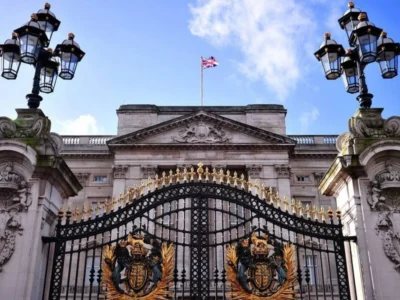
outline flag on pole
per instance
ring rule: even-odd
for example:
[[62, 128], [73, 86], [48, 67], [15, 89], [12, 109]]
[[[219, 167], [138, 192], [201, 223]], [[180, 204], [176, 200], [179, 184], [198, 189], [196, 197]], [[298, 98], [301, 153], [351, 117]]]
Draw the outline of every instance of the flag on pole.
[[219, 65], [218, 61], [212, 56], [208, 57], [210, 58], [201, 58], [202, 68], [203, 69], [215, 67]]
[[207, 68], [211, 68], [215, 67], [219, 65], [218, 61], [212, 56], [208, 57], [210, 58], [205, 58], [201, 57], [201, 61], [200, 78], [200, 90], [201, 106], [203, 106], [203, 70]]

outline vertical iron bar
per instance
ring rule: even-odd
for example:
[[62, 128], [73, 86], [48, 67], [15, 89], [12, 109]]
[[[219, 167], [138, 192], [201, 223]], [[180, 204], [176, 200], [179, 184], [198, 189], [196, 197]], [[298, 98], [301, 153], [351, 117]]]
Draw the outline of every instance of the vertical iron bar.
[[322, 275], [321, 273], [322, 277], [322, 283], [324, 299], [326, 299], [325, 282], [324, 272], [323, 268], [324, 270], [322, 256], [321, 242], [319, 237], [318, 239], [319, 252], [320, 258], [321, 269]]
[[92, 261], [90, 273], [89, 278], [90, 285], [89, 288], [89, 300], [91, 300], [92, 292], [92, 286], [93, 286], [95, 270], [94, 269], [95, 256], [96, 242], [96, 234], [94, 237], [94, 242], [92, 254]]
[[72, 265], [73, 251], [74, 241], [71, 241], [70, 252], [70, 258], [68, 271], [67, 280], [67, 286], [66, 299], [68, 299], [69, 291], [70, 281], [71, 269]]
[[218, 249], [217, 242], [218, 244], [217, 233], [217, 201], [218, 200], [214, 199], [214, 233], [215, 255], [214, 260], [215, 268], [214, 273], [215, 293], [215, 299], [219, 298], [218, 297], [218, 278], [219, 276], [217, 254], [218, 256]]
[[100, 296], [100, 292], [102, 287], [101, 285], [102, 279], [102, 263], [103, 257], [104, 239], [104, 233], [101, 233], [101, 240], [100, 259], [100, 263], [98, 272], [97, 277], [98, 288], [97, 293], [97, 300], [99, 300]]
[[82, 282], [82, 287], [81, 300], [85, 299], [84, 298], [84, 291], [86, 275], [87, 263], [88, 252], [89, 236], [87, 236], [86, 241], [86, 246], [84, 252], [85, 250], [84, 259], [84, 272]]
[[326, 247], [328, 260], [329, 276], [331, 289], [331, 299], [334, 299], [333, 290], [334, 289], [332, 281], [332, 273], [330, 261], [330, 256], [328, 244], [328, 240], [326, 239], [325, 238], [326, 243]]
[[353, 284], [356, 297], [357, 297], [357, 288], [355, 279], [354, 268], [352, 254], [352, 246], [351, 244], [352, 240], [348, 240], [347, 243], [348, 241], [350, 256], [350, 261], [352, 273]]
[[[77, 286], [78, 282], [79, 271], [80, 261], [81, 244], [81, 239], [79, 239], [78, 253], [78, 257], [76, 267], [75, 280], [74, 287], [75, 287], [74, 294], [74, 298], [72, 299], [76, 299]], [[66, 299], [68, 299], [67, 296]]]

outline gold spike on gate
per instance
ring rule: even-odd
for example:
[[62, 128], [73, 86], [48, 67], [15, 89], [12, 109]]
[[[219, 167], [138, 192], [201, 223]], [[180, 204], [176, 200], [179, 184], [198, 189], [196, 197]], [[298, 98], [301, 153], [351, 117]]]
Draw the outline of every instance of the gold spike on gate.
[[196, 174], [194, 167], [192, 166], [190, 170], [190, 174], [189, 172], [190, 176], [190, 182], [194, 182], [195, 178], [194, 177]]
[[321, 217], [321, 221], [324, 222], [326, 221], [326, 216], [324, 207], [321, 207], [320, 213]]
[[222, 184], [224, 183], [224, 170], [221, 168], [219, 172], [219, 183]]
[[147, 193], [150, 193], [152, 190], [153, 183], [154, 183], [150, 176], [149, 176], [147, 180]]
[[234, 180], [233, 184], [235, 188], [236, 187], [238, 186], [238, 181], [237, 172], [235, 171], [233, 177], [233, 182]]
[[80, 215], [78, 207], [76, 207], [74, 212], [73, 215], [73, 221], [76, 222], [77, 222], [79, 215]]
[[98, 201], [95, 209], [96, 213], [96, 217], [99, 217], [99, 213], [101, 209], [101, 205]]
[[145, 181], [143, 180], [141, 180], [140, 192], [140, 196], [143, 196], [145, 192]]
[[169, 176], [168, 177], [169, 181], [169, 185], [172, 185], [173, 184], [173, 180], [175, 176], [174, 175], [172, 169], [170, 169], [169, 172]]
[[304, 217], [303, 206], [301, 201], [298, 201], [297, 210], [298, 210], [298, 214], [300, 217]]
[[267, 198], [267, 191], [264, 183], [262, 183], [261, 188], [261, 200], [266, 200]]
[[295, 215], [297, 214], [297, 209], [296, 202], [295, 198], [292, 198], [291, 206], [292, 210], [292, 214]]
[[319, 220], [317, 206], [314, 204], [312, 212], [314, 216], [314, 220], [317, 221]]
[[92, 219], [92, 215], [94, 210], [93, 208], [93, 204], [91, 203], [89, 204], [88, 213], [88, 219]]
[[159, 189], [160, 180], [158, 174], [155, 175], [154, 184], [154, 188], [155, 190]]
[[166, 174], [164, 170], [162, 173], [161, 182], [161, 186], [164, 187], [166, 186]]
[[240, 186], [241, 190], [245, 190], [245, 183], [246, 183], [244, 174], [242, 173], [240, 178], [241, 188]]
[[176, 182], [175, 180], [176, 183], [180, 183], [181, 176], [179, 167], [177, 167], [175, 176], [176, 180], [175, 178]]
[[205, 180], [204, 178], [205, 182], [209, 182], [209, 178], [210, 174], [209, 169], [207, 166], [205, 169], [205, 174], [204, 172]]
[[286, 211], [287, 213], [288, 209], [288, 204], [289, 204], [287, 200], [286, 196], [283, 197], [284, 211]]
[[211, 174], [212, 178], [212, 182], [215, 183], [216, 183], [217, 180], [216, 175], [217, 177], [217, 172], [215, 167], [214, 167]]
[[334, 210], [330, 207], [329, 206], [327, 213], [329, 218], [332, 219], [333, 217], [333, 213], [334, 215], [333, 211]]
[[306, 216], [308, 220], [311, 220], [311, 211], [310, 206], [308, 203], [306, 206], [306, 210], [305, 210], [306, 212]]
[[269, 189], [269, 197], [270, 199], [269, 204], [273, 206], [274, 206], [274, 202], [273, 189], [271, 186]]
[[201, 182], [203, 180], [202, 177], [203, 172], [204, 174], [203, 163], [201, 162], [198, 163], [197, 173], [198, 177], [198, 181]]
[[188, 181], [188, 174], [187, 169], [188, 168], [184, 167], [183, 174], [183, 183], [189, 182]]
[[228, 170], [227, 169], [226, 174], [224, 177], [226, 178], [226, 184], [230, 185], [230, 178], [231, 178], [230, 174], [230, 170]]

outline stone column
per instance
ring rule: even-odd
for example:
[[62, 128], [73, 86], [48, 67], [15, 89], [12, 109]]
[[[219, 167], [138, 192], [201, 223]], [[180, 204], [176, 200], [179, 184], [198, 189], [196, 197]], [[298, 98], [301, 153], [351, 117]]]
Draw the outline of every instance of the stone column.
[[126, 175], [128, 170], [128, 166], [126, 165], [116, 164], [112, 166], [113, 184], [113, 197], [118, 198], [120, 197], [120, 193], [125, 193], [127, 188], [126, 183]]
[[[400, 278], [400, 223], [400, 117], [392, 117], [386, 120], [381, 117], [382, 109], [359, 109], [349, 122], [349, 132], [340, 135], [337, 141], [337, 147], [340, 153], [321, 182], [319, 188], [324, 195], [336, 197], [338, 209], [342, 211], [342, 222], [344, 226], [344, 235], [357, 236], [357, 244], [351, 243], [347, 249], [347, 262], [349, 266], [348, 270], [350, 279], [354, 276], [356, 289], [351, 288], [352, 299], [381, 299], [394, 300], [399, 298], [397, 288]], [[349, 265], [353, 260], [353, 268]]]
[[286, 196], [287, 199], [291, 199], [290, 182], [290, 166], [286, 164], [281, 164], [283, 165], [275, 165], [275, 169], [277, 177], [277, 189], [280, 195], [282, 196]]
[[17, 109], [18, 117], [14, 122], [5, 117], [0, 117], [0, 299], [42, 299], [45, 271], [49, 244], [42, 243], [42, 237], [53, 236], [55, 227], [57, 211], [61, 208], [65, 199], [75, 196], [82, 187], [77, 179], [60, 156], [59, 152], [62, 146], [62, 141], [59, 136], [50, 132], [50, 122], [39, 109]]

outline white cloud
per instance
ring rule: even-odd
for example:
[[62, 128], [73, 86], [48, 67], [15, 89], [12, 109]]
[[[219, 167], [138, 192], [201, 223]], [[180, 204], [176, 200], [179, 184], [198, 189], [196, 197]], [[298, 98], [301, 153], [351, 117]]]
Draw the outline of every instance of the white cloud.
[[270, 89], [272, 89], [277, 95], [282, 102], [293, 91], [304, 73], [304, 66], [313, 58], [313, 54], [323, 37], [317, 33], [318, 20], [312, 9], [314, 5], [324, 5], [326, 9], [331, 10], [330, 6], [324, 0], [314, 1], [302, 1], [288, 0], [284, 1], [246, 0], [197, 0], [196, 5], [189, 5], [192, 17], [189, 23], [189, 28], [192, 34], [205, 39], [217, 47], [231, 45], [238, 47], [244, 58], [238, 63], [239, 71], [251, 79], [264, 81]]
[[306, 133], [311, 125], [317, 120], [320, 114], [318, 109], [314, 107], [309, 111], [303, 112], [300, 116], [299, 118], [301, 126], [301, 133]]
[[56, 121], [53, 127], [53, 131], [59, 134], [68, 135], [94, 135], [101, 134], [104, 132], [103, 128], [98, 125], [96, 120], [93, 116], [88, 114], [89, 115], [79, 115], [75, 120]]

